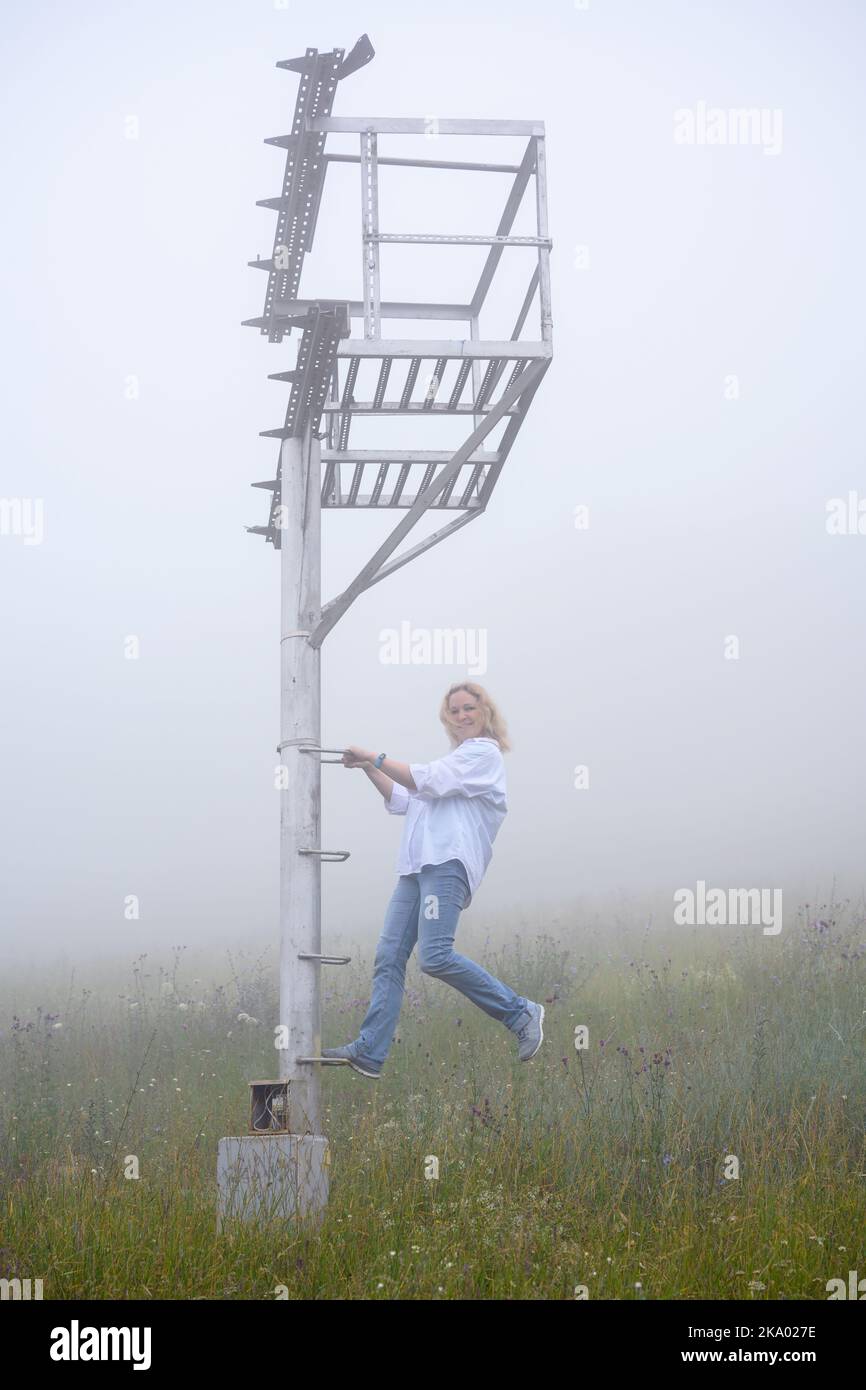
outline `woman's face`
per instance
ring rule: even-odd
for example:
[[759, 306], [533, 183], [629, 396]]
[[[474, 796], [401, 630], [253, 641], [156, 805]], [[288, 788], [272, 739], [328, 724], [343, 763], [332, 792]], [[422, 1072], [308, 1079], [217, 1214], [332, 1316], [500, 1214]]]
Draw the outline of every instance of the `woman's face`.
[[469, 691], [458, 690], [449, 698], [449, 717], [456, 737], [461, 742], [468, 738], [480, 736], [484, 726], [484, 712], [477, 699]]

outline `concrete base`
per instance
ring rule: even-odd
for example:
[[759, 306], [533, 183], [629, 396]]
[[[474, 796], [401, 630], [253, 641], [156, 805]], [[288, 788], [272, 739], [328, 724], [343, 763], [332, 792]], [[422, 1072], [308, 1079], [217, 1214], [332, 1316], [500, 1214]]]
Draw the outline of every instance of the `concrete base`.
[[328, 1140], [324, 1136], [273, 1134], [222, 1138], [218, 1145], [217, 1178], [219, 1193], [219, 1230], [234, 1219], [250, 1222], [287, 1220], [320, 1224], [328, 1201], [330, 1157]]

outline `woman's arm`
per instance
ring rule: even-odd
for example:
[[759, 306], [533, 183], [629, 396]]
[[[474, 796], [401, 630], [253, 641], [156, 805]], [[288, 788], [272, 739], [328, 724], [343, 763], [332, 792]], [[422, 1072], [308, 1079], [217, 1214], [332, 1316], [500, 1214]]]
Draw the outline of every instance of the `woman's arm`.
[[390, 798], [394, 784], [393, 780], [377, 769], [371, 763], [363, 763], [363, 769], [368, 777], [378, 789], [387, 802]]
[[408, 791], [370, 765], [365, 763], [364, 769], [370, 779], [382, 794], [384, 798], [384, 809], [391, 815], [407, 815], [410, 796]]
[[399, 762], [391, 758], [385, 758], [381, 765], [381, 773], [373, 765], [378, 754], [350, 745], [343, 754], [343, 764], [348, 767], [363, 767], [367, 774], [385, 796], [385, 789], [378, 777], [383, 776], [385, 783], [396, 782], [410, 791], [416, 791], [417, 788], [411, 773], [409, 764]]

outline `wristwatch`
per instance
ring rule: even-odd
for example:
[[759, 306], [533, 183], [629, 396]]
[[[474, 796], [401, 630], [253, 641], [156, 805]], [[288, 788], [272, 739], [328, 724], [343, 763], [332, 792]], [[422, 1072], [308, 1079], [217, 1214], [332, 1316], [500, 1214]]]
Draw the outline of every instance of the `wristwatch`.
[[381, 766], [387, 755], [388, 754], [382, 753], [375, 758], [374, 762], [374, 767], [381, 770]]

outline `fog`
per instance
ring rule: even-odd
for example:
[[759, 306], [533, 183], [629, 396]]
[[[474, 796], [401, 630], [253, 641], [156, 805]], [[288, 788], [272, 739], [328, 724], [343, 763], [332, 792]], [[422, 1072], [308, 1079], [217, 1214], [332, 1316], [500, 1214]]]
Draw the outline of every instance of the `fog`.
[[[449, 751], [437, 710], [449, 684], [468, 675], [489, 690], [509, 726], [508, 814], [468, 920], [541, 932], [555, 919], [578, 931], [582, 913], [654, 912], [673, 923], [675, 892], [697, 884], [784, 891], [786, 930], [800, 902], [862, 895], [864, 884], [864, 573], [866, 545], [864, 438], [864, 12], [856, 3], [767, 0], [497, 4], [270, 6], [266, 3], [150, 4], [4, 8], [2, 57], [5, 448], [0, 493], [42, 517], [39, 537], [7, 519], [0, 540], [3, 693], [2, 958], [34, 961], [278, 938], [279, 553], [244, 527], [266, 522], [268, 495], [249, 484], [273, 476], [278, 442], [258, 435], [283, 423], [287, 388], [266, 377], [294, 366], [298, 334], [276, 346], [240, 321], [261, 315], [266, 277], [246, 264], [272, 252], [275, 215], [254, 203], [279, 194], [285, 153], [262, 142], [290, 130], [299, 78], [273, 66], [310, 48], [350, 47], [366, 29], [377, 56], [338, 86], [333, 115], [511, 118], [546, 122], [554, 355], [484, 516], [362, 595], [324, 641], [322, 743], [374, 748], [406, 762], [427, 762]], [[393, 887], [401, 826], [362, 772], [323, 767], [323, 847], [351, 850], [346, 864], [324, 866], [323, 939], [375, 940]], [[429, 189], [433, 173], [390, 169], [382, 205], [383, 231], [421, 230], [494, 232], [509, 183], [481, 173], [456, 195]], [[362, 294], [358, 166], [332, 166], [301, 295]], [[383, 248], [383, 298], [470, 295], [485, 248]], [[323, 600], [343, 590], [400, 516], [323, 514]], [[484, 666], [382, 661], [382, 633], [463, 629], [483, 640]], [[709, 111], [766, 113], [750, 142], [700, 140]], [[520, 303], [533, 253], [514, 250], [500, 272]], [[444, 158], [490, 158], [490, 142], [451, 141]], [[407, 139], [380, 140], [379, 155], [410, 150]], [[328, 137], [328, 150], [357, 150], [356, 137]], [[503, 141], [502, 159], [519, 157], [523, 142]]]

